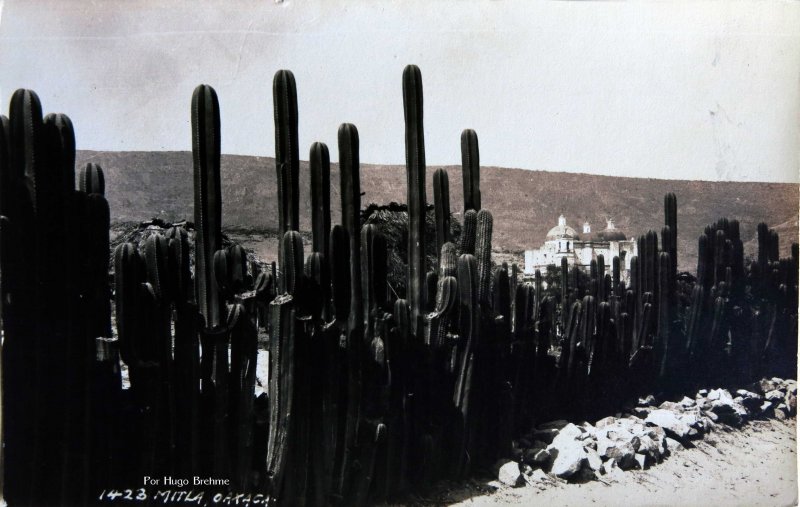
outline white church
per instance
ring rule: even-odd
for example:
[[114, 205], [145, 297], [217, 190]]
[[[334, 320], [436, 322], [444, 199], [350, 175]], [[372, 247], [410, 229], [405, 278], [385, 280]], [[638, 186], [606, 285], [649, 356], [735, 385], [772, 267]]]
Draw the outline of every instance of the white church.
[[538, 268], [544, 275], [548, 265], [561, 266], [561, 259], [566, 258], [570, 268], [576, 265], [588, 272], [592, 260], [596, 260], [598, 255], [604, 255], [605, 273], [611, 273], [613, 257], [618, 256], [620, 260], [621, 278], [625, 281], [629, 279], [630, 263], [631, 257], [637, 255], [636, 242], [634, 238], [627, 239], [625, 234], [614, 226], [613, 220], [607, 220], [606, 229], [592, 234], [590, 224], [586, 221], [583, 226], [583, 231], [580, 235], [571, 227], [567, 225], [565, 215], [560, 215], [556, 226], [548, 231], [544, 244], [539, 249], [525, 250], [525, 258], [524, 275], [533, 276]]

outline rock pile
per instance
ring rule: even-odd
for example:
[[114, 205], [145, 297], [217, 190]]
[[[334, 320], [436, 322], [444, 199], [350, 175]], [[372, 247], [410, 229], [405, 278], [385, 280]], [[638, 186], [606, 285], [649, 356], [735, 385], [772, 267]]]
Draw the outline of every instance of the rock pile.
[[739, 389], [732, 393], [726, 389], [700, 389], [693, 398], [685, 397], [679, 401], [664, 401], [660, 403], [652, 396], [640, 399], [636, 405], [615, 416], [601, 419], [594, 424], [584, 422], [577, 424], [562, 420], [540, 424], [524, 437], [514, 442], [513, 459], [500, 461], [496, 467], [499, 481], [508, 486], [543, 483], [555, 477], [574, 482], [582, 482], [608, 475], [612, 476], [633, 469], [644, 469], [661, 461], [672, 452], [689, 445], [721, 425], [737, 427], [752, 419], [774, 418], [783, 419], [797, 415], [797, 380], [773, 378], [762, 380], [746, 389]]

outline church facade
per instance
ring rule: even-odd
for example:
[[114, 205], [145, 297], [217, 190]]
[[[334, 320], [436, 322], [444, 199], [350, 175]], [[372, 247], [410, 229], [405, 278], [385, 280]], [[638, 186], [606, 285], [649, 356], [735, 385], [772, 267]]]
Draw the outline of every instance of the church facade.
[[583, 232], [580, 234], [567, 224], [564, 215], [560, 215], [556, 226], [550, 229], [546, 236], [544, 244], [539, 248], [525, 251], [524, 275], [533, 276], [538, 268], [543, 274], [549, 265], [560, 267], [562, 258], [566, 258], [569, 267], [578, 266], [588, 272], [592, 261], [597, 259], [597, 255], [603, 255], [606, 273], [611, 273], [613, 257], [618, 256], [620, 260], [621, 278], [627, 282], [629, 275], [631, 258], [636, 255], [636, 241], [632, 238], [628, 239], [624, 233], [616, 228], [612, 220], [608, 220], [604, 230], [595, 233], [591, 233], [591, 226], [587, 221], [583, 226]]

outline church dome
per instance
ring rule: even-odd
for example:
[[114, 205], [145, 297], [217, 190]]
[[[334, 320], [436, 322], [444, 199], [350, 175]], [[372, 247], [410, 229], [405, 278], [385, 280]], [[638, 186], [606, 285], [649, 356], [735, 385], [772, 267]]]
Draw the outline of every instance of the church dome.
[[557, 225], [549, 230], [546, 237], [546, 240], [569, 239], [579, 239], [577, 232], [571, 227], [567, 226], [565, 218], [562, 214], [559, 218], [558, 225]]
[[606, 229], [595, 233], [592, 236], [592, 241], [623, 241], [627, 239], [627, 238], [624, 232], [616, 228], [612, 219], [608, 219]]

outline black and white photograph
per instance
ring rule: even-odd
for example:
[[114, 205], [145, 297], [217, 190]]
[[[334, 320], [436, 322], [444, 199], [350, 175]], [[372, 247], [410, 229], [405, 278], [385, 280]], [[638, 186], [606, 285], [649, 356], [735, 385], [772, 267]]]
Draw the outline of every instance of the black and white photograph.
[[115, 506], [704, 506], [797, 506], [798, 245], [800, 208], [800, 5], [799, 1], [249, 0], [0, 0], [0, 507]]

